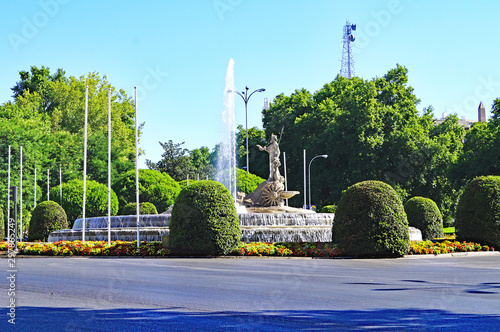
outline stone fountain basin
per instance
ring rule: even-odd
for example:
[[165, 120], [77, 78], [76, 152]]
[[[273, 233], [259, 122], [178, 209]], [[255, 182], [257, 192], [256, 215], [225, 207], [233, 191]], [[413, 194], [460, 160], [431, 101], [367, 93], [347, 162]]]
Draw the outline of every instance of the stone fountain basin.
[[289, 199], [296, 195], [300, 193], [299, 191], [282, 191], [280, 195], [281, 197], [281, 198], [285, 199]]

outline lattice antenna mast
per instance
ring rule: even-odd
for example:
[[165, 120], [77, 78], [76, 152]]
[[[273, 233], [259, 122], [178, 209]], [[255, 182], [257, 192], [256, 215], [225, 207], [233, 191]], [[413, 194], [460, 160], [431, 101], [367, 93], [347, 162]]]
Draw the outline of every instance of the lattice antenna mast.
[[355, 77], [354, 63], [351, 43], [355, 41], [355, 37], [351, 32], [356, 30], [356, 24], [352, 24], [348, 21], [346, 21], [346, 24], [343, 29], [343, 44], [342, 61], [341, 66], [340, 75], [347, 78]]

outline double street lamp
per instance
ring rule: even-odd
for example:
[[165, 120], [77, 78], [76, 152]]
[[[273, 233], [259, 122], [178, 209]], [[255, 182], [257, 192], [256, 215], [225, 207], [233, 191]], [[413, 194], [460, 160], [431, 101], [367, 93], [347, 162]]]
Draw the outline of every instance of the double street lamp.
[[326, 158], [329, 156], [325, 154], [323, 155], [318, 155], [311, 159], [311, 160], [308, 167], [308, 178], [309, 202], [309, 209], [311, 209], [311, 182], [310, 169], [312, 161], [319, 157]]
[[245, 104], [246, 129], [246, 167], [247, 175], [249, 172], [249, 156], [248, 137], [248, 124], [247, 109], [247, 105], [250, 98], [255, 92], [264, 92], [265, 90], [264, 88], [258, 89], [254, 91], [248, 95], [249, 86], [245, 86], [245, 91], [241, 92], [234, 90], [227, 90], [227, 94], [233, 92], [239, 95], [243, 100]]

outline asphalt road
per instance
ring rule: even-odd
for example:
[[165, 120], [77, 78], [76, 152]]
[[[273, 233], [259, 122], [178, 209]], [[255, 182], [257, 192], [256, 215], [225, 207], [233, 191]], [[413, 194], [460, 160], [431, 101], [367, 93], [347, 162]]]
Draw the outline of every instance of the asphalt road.
[[[0, 284], [1, 330], [38, 331], [315, 331], [350, 330], [407, 331], [500, 331], [500, 255], [489, 256], [407, 259], [350, 260], [344, 259], [198, 259], [98, 258], [17, 258], [15, 277], [15, 325], [8, 323], [11, 280], [4, 278]], [[5, 275], [9, 278], [7, 259], [0, 259]]]

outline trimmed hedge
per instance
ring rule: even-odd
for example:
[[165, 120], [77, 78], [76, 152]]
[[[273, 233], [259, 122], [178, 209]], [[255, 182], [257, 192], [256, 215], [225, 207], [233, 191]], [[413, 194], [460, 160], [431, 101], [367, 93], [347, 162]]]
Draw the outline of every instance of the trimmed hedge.
[[394, 189], [388, 184], [378, 181], [364, 181], [351, 186], [343, 194], [336, 211], [334, 232], [336, 241], [341, 252], [347, 255], [358, 256], [397, 257], [408, 253], [410, 248], [408, 223], [401, 199]]
[[455, 221], [456, 235], [458, 239], [469, 241], [477, 242], [497, 247], [500, 246], [500, 176], [482, 176], [474, 179], [468, 183], [458, 203]]
[[[155, 205], [158, 211], [163, 212], [167, 210], [174, 202], [181, 189], [178, 183], [167, 174], [157, 170], [143, 169], [139, 169], [139, 202], [149, 202]], [[113, 188], [117, 194], [120, 206], [120, 211], [126, 204], [136, 201], [136, 174], [134, 169], [125, 173], [117, 181], [113, 186]]]
[[45, 201], [38, 204], [33, 211], [30, 222], [28, 236], [29, 241], [41, 241], [46, 242], [50, 233], [54, 231], [68, 228], [68, 222], [66, 213], [60, 205], [53, 201]]
[[[83, 180], [78, 179], [74, 179], [62, 184], [63, 188], [62, 202], [61, 206], [66, 212], [69, 223], [69, 227], [72, 227], [75, 220], [82, 217], [83, 201]], [[105, 185], [92, 180], [86, 180], [86, 217], [95, 217], [108, 215], [108, 187]], [[118, 201], [117, 196], [113, 190], [111, 190], [111, 215], [116, 215], [118, 211]], [[60, 187], [57, 186], [50, 189], [50, 197], [56, 201], [60, 201]]]
[[409, 225], [419, 229], [422, 233], [423, 240], [431, 240], [434, 238], [440, 238], [444, 237], [443, 226], [443, 220], [442, 215], [436, 203], [432, 199], [421, 197], [414, 197], [407, 201], [404, 207], [407, 217]]
[[[188, 183], [187, 178], [186, 180], [178, 181], [179, 187], [180, 185], [181, 190], [187, 187], [188, 185]], [[193, 184], [199, 181], [195, 179], [190, 179], [189, 181], [189, 185]]]
[[327, 205], [321, 208], [320, 213], [335, 213], [337, 208], [337, 206], [333, 204], [331, 205]]
[[[158, 214], [156, 207], [152, 203], [148, 202], [140, 202], [139, 205], [139, 214], [142, 215], [154, 214]], [[132, 203], [128, 203], [122, 210], [121, 215], [136, 215], [136, 205], [138, 205], [134, 202]]]
[[249, 173], [248, 175], [246, 171], [241, 169], [237, 169], [236, 179], [236, 183], [237, 189], [240, 192], [244, 192], [245, 194], [249, 194], [253, 192], [261, 183], [266, 181], [266, 180], [256, 175]]
[[227, 254], [237, 246], [241, 237], [240, 225], [233, 199], [230, 193], [221, 183], [213, 181], [199, 181], [183, 189], [175, 201], [170, 222], [169, 248], [175, 253], [183, 255], [222, 255]]

